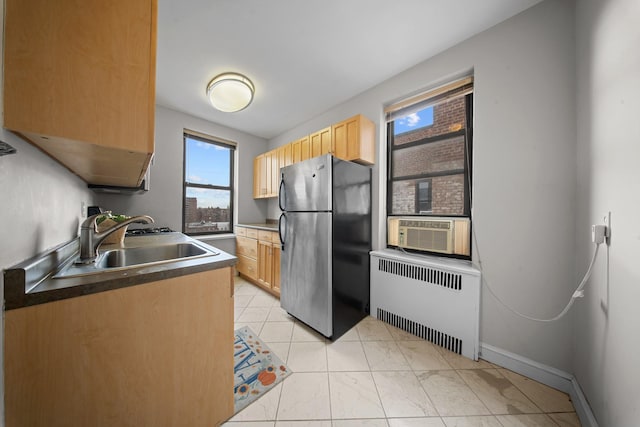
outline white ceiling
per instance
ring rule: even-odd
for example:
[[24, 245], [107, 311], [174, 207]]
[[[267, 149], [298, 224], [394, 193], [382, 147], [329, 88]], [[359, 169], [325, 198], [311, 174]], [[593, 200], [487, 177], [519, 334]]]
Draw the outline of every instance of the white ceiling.
[[[159, 0], [158, 13], [157, 80], [156, 100], [157, 104], [258, 136], [270, 139], [452, 46], [536, 4], [538, 0], [266, 0]], [[254, 101], [247, 109], [234, 113], [220, 113], [209, 104], [205, 91], [208, 82], [215, 76], [226, 71], [239, 72], [249, 77], [257, 87]]]

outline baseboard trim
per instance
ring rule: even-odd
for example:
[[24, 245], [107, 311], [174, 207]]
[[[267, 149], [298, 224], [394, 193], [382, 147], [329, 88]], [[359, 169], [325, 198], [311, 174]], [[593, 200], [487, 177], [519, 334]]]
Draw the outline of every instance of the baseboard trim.
[[573, 375], [563, 371], [496, 347], [485, 343], [480, 343], [480, 357], [485, 360], [520, 374], [556, 389], [564, 392], [570, 395], [577, 414], [583, 427], [598, 427], [597, 421], [579, 384]]

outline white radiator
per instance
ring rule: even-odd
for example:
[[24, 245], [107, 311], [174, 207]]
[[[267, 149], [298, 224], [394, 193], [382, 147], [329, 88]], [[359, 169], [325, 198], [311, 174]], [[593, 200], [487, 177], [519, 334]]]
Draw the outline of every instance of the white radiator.
[[402, 253], [396, 250], [371, 251], [371, 315], [379, 319], [449, 350], [474, 360], [478, 360], [479, 338], [480, 272], [468, 262], [454, 259], [429, 257]]

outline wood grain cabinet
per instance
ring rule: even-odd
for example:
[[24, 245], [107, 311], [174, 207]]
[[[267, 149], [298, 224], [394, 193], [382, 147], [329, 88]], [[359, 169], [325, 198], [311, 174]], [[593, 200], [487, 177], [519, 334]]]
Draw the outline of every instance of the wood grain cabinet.
[[311, 147], [311, 158], [319, 156], [324, 154], [333, 153], [332, 136], [332, 130], [331, 126], [321, 130], [314, 133], [309, 136]]
[[276, 296], [280, 296], [280, 244], [277, 232], [241, 227], [235, 227], [236, 233], [236, 255], [238, 259], [237, 269], [241, 276], [253, 283], [258, 285]]
[[313, 133], [300, 139], [258, 156], [254, 160], [254, 198], [269, 198], [278, 196], [280, 177], [279, 169], [285, 166], [325, 154], [332, 154], [338, 158], [368, 165], [375, 163], [375, 124], [361, 114], [355, 116]]
[[365, 117], [361, 115], [357, 115], [331, 126], [332, 134], [333, 153], [338, 158], [364, 164], [375, 164], [375, 124]]
[[87, 182], [93, 184], [124, 186], [137, 186], [141, 183], [154, 151], [154, 131], [157, 0], [80, 1], [68, 0], [6, 0], [4, 47], [4, 126], [20, 135], [53, 157]]
[[216, 426], [233, 415], [233, 279], [230, 266], [219, 269], [11, 310], [5, 312], [5, 353], [4, 360], [5, 392], [5, 422], [7, 427], [30, 426], [34, 427], [79, 426]]

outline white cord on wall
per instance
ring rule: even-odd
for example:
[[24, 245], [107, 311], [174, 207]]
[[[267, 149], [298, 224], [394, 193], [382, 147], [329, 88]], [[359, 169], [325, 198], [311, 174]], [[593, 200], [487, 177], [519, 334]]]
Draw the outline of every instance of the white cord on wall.
[[[519, 312], [508, 305], [493, 291], [486, 281], [484, 275], [481, 276], [485, 286], [496, 299], [499, 302], [510, 311], [515, 314], [526, 319], [538, 322], [552, 322], [560, 319], [568, 312], [575, 301], [575, 299], [584, 296], [583, 290], [591, 274], [593, 266], [595, 262], [600, 244], [597, 243], [588, 269], [579, 285], [572, 295], [568, 303], [562, 311], [557, 315], [549, 319], [541, 319], [529, 316]], [[477, 240], [476, 242], [476, 251], [478, 254]], [[479, 261], [480, 269], [481, 270], [481, 264]], [[474, 232], [474, 241], [476, 236]]]

